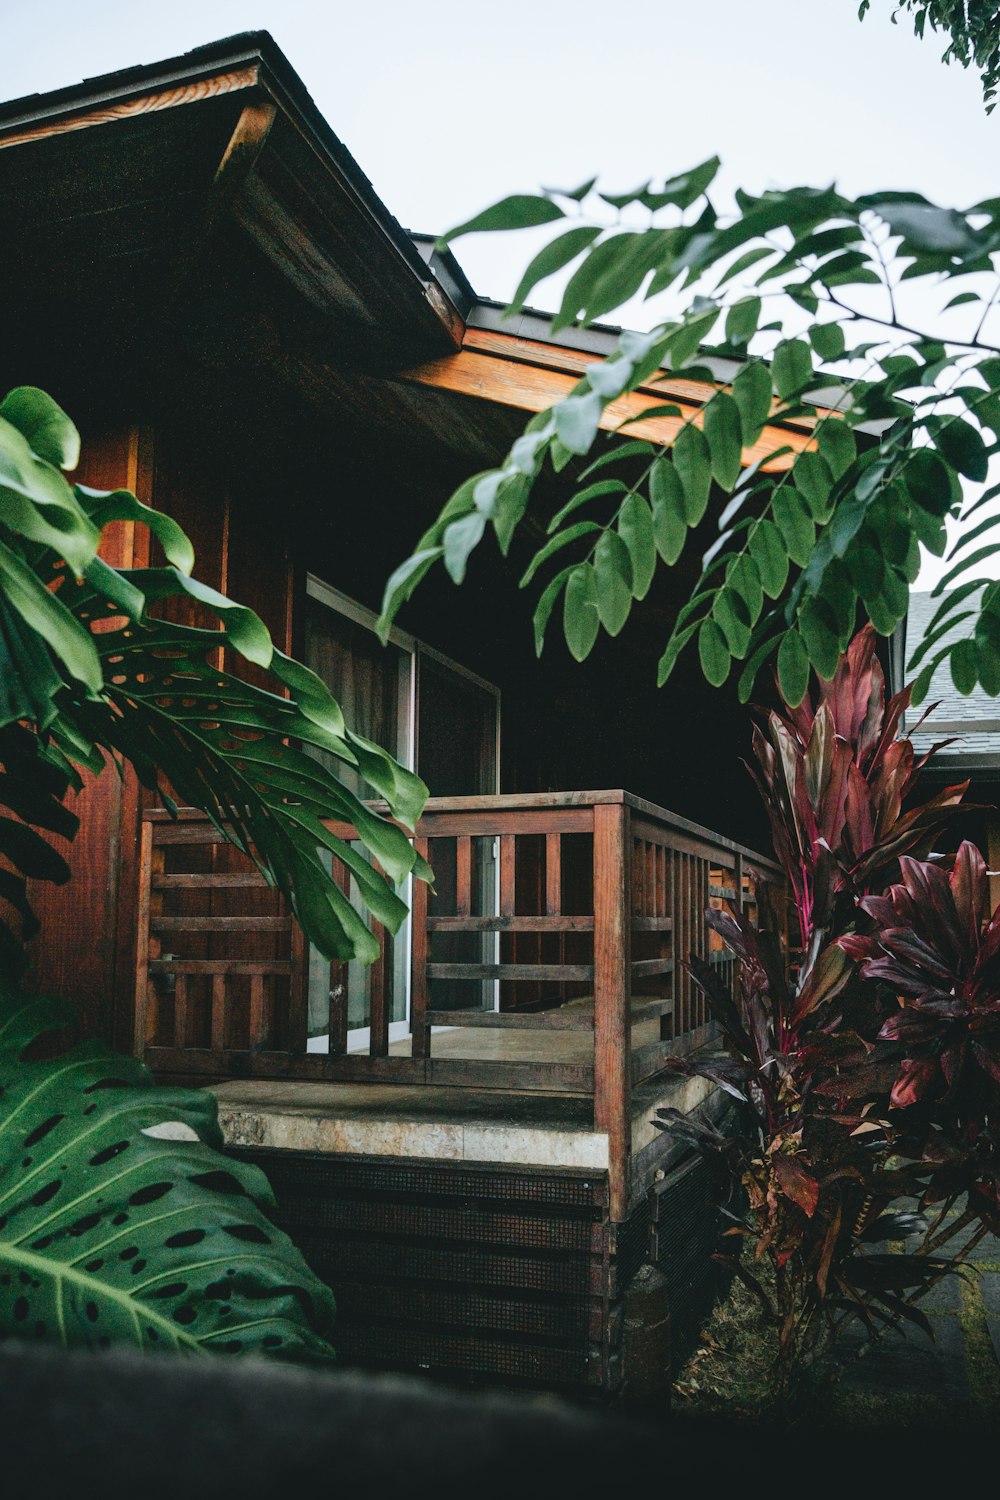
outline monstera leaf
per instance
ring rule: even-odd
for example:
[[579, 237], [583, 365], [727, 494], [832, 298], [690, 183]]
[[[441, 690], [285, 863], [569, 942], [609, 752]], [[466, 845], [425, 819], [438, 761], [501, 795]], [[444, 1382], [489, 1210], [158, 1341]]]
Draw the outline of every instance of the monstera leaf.
[[7, 994], [0, 1004], [0, 1337], [35, 1338], [97, 1349], [124, 1344], [149, 1352], [248, 1354], [302, 1362], [333, 1358], [327, 1338], [335, 1312], [332, 1294], [310, 1271], [292, 1242], [265, 1215], [274, 1200], [263, 1173], [222, 1156], [215, 1102], [209, 1093], [153, 1086], [144, 1065], [92, 1043], [37, 1056], [47, 1035], [66, 1026], [74, 1013], [64, 1002]]

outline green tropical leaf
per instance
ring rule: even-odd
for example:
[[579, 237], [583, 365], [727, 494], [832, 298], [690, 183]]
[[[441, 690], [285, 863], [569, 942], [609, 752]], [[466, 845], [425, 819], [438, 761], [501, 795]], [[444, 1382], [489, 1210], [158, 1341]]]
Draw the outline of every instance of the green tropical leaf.
[[822, 524], [830, 518], [830, 496], [833, 483], [833, 477], [823, 457], [816, 451], [807, 451], [800, 454], [794, 466], [793, 474], [796, 487], [805, 499], [812, 517], [815, 521]]
[[522, 310], [532, 290], [541, 282], [567, 265], [586, 249], [601, 233], [600, 227], [584, 226], [570, 229], [545, 246], [531, 261], [525, 271], [508, 308], [508, 314], [514, 314]]
[[800, 609], [797, 625], [810, 662], [822, 678], [829, 680], [834, 676], [840, 659], [840, 645], [837, 633], [830, 620], [824, 617], [823, 610], [817, 601], [811, 599]]
[[732, 488], [739, 477], [742, 465], [742, 428], [739, 408], [731, 395], [721, 392], [713, 396], [704, 409], [704, 434], [710, 450], [712, 473], [719, 484], [727, 490]]
[[780, 691], [784, 700], [790, 708], [797, 707], [804, 697], [808, 687], [810, 665], [808, 654], [801, 638], [796, 631], [790, 630], [783, 636], [778, 651], [777, 666]]
[[584, 660], [594, 645], [600, 625], [596, 583], [593, 570], [589, 565], [583, 564], [575, 567], [570, 574], [566, 583], [564, 599], [564, 632], [569, 650], [577, 661]]
[[101, 1349], [116, 1343], [149, 1353], [254, 1355], [294, 1361], [329, 1361], [334, 1300], [289, 1240], [265, 1215], [274, 1200], [262, 1172], [223, 1156], [214, 1100], [209, 1092], [154, 1087], [143, 1065], [92, 1043], [37, 1060], [27, 1052], [33, 1040], [73, 1021], [71, 1006], [9, 994], [0, 999], [0, 1080], [4, 1101], [0, 1145], [0, 1329], [10, 1339], [28, 1334], [67, 1347]]
[[843, 327], [839, 322], [815, 323], [809, 328], [809, 338], [813, 348], [820, 359], [826, 361], [834, 361], [843, 356], [846, 345]]
[[788, 555], [798, 566], [805, 567], [810, 561], [815, 543], [815, 527], [798, 496], [786, 488], [776, 492], [772, 501], [772, 515], [775, 523], [784, 540]]
[[376, 628], [383, 645], [388, 641], [391, 626], [399, 610], [436, 560], [443, 555], [443, 548], [439, 545], [418, 550], [396, 568], [386, 583], [380, 615]]
[[536, 655], [541, 656], [544, 643], [545, 632], [554, 607], [563, 588], [576, 566], [575, 564], [564, 569], [551, 580], [542, 593], [533, 615], [533, 626]]
[[699, 657], [704, 675], [712, 686], [721, 686], [728, 677], [731, 661], [730, 652], [725, 635], [715, 619], [707, 618], [701, 622], [698, 634], [698, 645]]
[[632, 574], [632, 591], [635, 598], [641, 600], [648, 593], [656, 568], [656, 548], [654, 522], [650, 507], [640, 494], [632, 493], [622, 504], [618, 518], [618, 531], [628, 550]]
[[464, 580], [469, 553], [478, 545], [485, 531], [486, 517], [478, 510], [450, 523], [445, 531], [443, 539], [443, 558], [446, 570], [457, 585]]
[[750, 447], [757, 441], [769, 417], [772, 401], [771, 377], [767, 367], [760, 361], [755, 360], [744, 367], [735, 378], [732, 388], [732, 396], [739, 410], [744, 445]]
[[36, 387], [26, 386], [12, 389], [0, 404], [0, 418], [9, 423], [21, 433], [34, 453], [41, 459], [59, 469], [71, 470], [76, 468], [80, 455], [80, 436], [78, 430], [67, 415], [51, 396]]
[[604, 531], [598, 541], [595, 551], [593, 565], [597, 594], [597, 604], [600, 621], [610, 635], [615, 636], [620, 632], [630, 612], [633, 594], [633, 576], [629, 550], [623, 538], [615, 531]]
[[746, 604], [741, 595], [728, 588], [723, 588], [717, 595], [712, 608], [712, 615], [722, 629], [729, 653], [738, 660], [745, 657], [750, 641], [752, 623]]
[[64, 557], [78, 577], [95, 555], [99, 541], [99, 532], [80, 505], [62, 474], [53, 466], [34, 453], [23, 433], [0, 416], [0, 498], [4, 526], [13, 534], [52, 549], [56, 556]]
[[725, 325], [726, 342], [736, 345], [747, 345], [757, 331], [762, 305], [760, 297], [753, 296], [740, 299], [730, 307], [727, 313]]
[[711, 458], [708, 443], [702, 431], [691, 422], [682, 427], [672, 447], [673, 462], [684, 491], [685, 518], [689, 526], [695, 526], [701, 521], [707, 508], [711, 485]]
[[79, 484], [74, 487], [74, 494], [93, 523], [100, 529], [114, 521], [128, 521], [143, 525], [160, 544], [167, 562], [186, 574], [190, 574], [194, 564], [194, 549], [185, 532], [173, 518], [144, 504], [128, 491], [120, 490], [109, 492], [98, 491]]
[[17, 553], [0, 540], [0, 582], [6, 601], [18, 614], [26, 626], [44, 641], [64, 665], [69, 675], [96, 696], [102, 686], [102, 676], [96, 649], [90, 634], [53, 592], [46, 588], [37, 575]]
[[785, 543], [777, 527], [771, 520], [764, 518], [751, 530], [748, 540], [749, 551], [756, 564], [764, 594], [773, 599], [779, 598], [788, 579], [789, 563]]
[[839, 480], [849, 470], [857, 455], [857, 443], [853, 432], [845, 421], [835, 417], [825, 418], [818, 426], [816, 434], [819, 451], [826, 462], [835, 480]]
[[684, 489], [674, 465], [664, 456], [655, 463], [650, 476], [650, 489], [655, 543], [657, 551], [667, 565], [672, 566], [682, 554], [688, 535]]
[[625, 495], [628, 491], [628, 486], [620, 479], [605, 479], [586, 486], [576, 492], [566, 504], [562, 506], [549, 523], [547, 529], [550, 535], [558, 530], [569, 516], [582, 506], [593, 500], [608, 495]]
[[954, 643], [951, 649], [950, 666], [953, 683], [960, 694], [968, 697], [975, 689], [978, 678], [978, 654], [975, 640], [967, 638]]
[[519, 587], [524, 588], [528, 586], [539, 570], [550, 557], [567, 545], [581, 537], [602, 530], [598, 523], [591, 521], [582, 521], [576, 523], [555, 535], [536, 553], [520, 581]]
[[588, 453], [597, 433], [603, 406], [602, 398], [595, 392], [591, 391], [565, 398], [552, 410], [557, 437], [572, 454], [581, 455]]
[[492, 205], [481, 213], [450, 230], [437, 243], [437, 249], [444, 250], [458, 237], [477, 232], [516, 230], [550, 223], [565, 217], [565, 212], [548, 198], [535, 195], [510, 195]]
[[978, 429], [960, 417], [949, 417], [931, 426], [932, 439], [942, 456], [950, 466], [965, 477], [978, 482], [984, 482], [988, 473], [988, 457], [984, 441]]
[[772, 359], [772, 375], [774, 388], [779, 397], [786, 399], [799, 393], [812, 380], [813, 370], [809, 344], [801, 339], [791, 339], [779, 342]]

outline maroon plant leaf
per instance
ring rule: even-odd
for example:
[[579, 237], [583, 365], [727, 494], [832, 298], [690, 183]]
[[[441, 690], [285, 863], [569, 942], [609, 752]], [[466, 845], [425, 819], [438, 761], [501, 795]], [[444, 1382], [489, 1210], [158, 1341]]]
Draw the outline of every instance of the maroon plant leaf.
[[971, 1042], [971, 1049], [979, 1067], [989, 1075], [995, 1083], [1000, 1083], [1000, 1038], [995, 1039], [994, 1045], [986, 1045], [979, 1035], [975, 1035]]
[[808, 1171], [796, 1157], [776, 1153], [771, 1159], [771, 1165], [776, 1180], [782, 1192], [801, 1209], [810, 1219], [815, 1212], [819, 1197], [819, 1184], [815, 1177]]
[[840, 1100], [863, 1099], [877, 1099], [889, 1093], [899, 1074], [899, 1062], [874, 1061], [838, 1071], [835, 1076], [824, 1080], [815, 1086], [815, 1092], [822, 1096]]
[[705, 994], [713, 1018], [721, 1028], [730, 1046], [737, 1052], [748, 1058], [755, 1057], [755, 1051], [750, 1037], [744, 1025], [740, 1010], [725, 983], [715, 969], [697, 955], [692, 955], [686, 966], [692, 977]]
[[942, 1026], [940, 1019], [923, 1013], [914, 1006], [907, 1006], [894, 1013], [883, 1025], [878, 1034], [878, 1041], [900, 1042], [906, 1045], [917, 1045], [931, 1041], [941, 1034]]
[[687, 1077], [702, 1077], [716, 1084], [731, 1096], [744, 1103], [748, 1102], [747, 1094], [736, 1085], [747, 1083], [752, 1076], [753, 1070], [748, 1063], [722, 1054], [714, 1054], [706, 1058], [690, 1057], [672, 1057], [665, 1060], [664, 1067], [668, 1070]]
[[964, 931], [964, 937], [969, 951], [978, 954], [980, 943], [980, 931], [984, 920], [989, 914], [987, 867], [979, 850], [970, 841], [963, 841], [956, 856], [950, 883], [957, 921]]
[[820, 954], [796, 999], [795, 1020], [800, 1021], [822, 1005], [838, 996], [850, 980], [853, 972], [849, 958], [843, 947], [830, 943]]
[[938, 1075], [938, 1062], [932, 1058], [904, 1059], [900, 1066], [899, 1075], [891, 1090], [890, 1101], [893, 1107], [901, 1109], [909, 1108], [923, 1099]]
[[910, 928], [890, 928], [880, 933], [880, 943], [889, 955], [899, 960], [901, 969], [909, 973], [919, 975], [923, 973], [933, 979], [953, 983], [956, 977], [953, 969], [946, 964], [935, 950]]

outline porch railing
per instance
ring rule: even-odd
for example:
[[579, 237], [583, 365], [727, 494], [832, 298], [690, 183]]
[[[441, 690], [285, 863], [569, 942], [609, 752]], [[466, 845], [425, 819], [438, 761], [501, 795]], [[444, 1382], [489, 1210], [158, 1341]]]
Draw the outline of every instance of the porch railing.
[[[206, 1081], [245, 1077], [415, 1084], [579, 1096], [592, 1101], [594, 1130], [607, 1132], [613, 1179], [627, 1180], [630, 1124], [641, 1090], [663, 1071], [666, 1056], [703, 1045], [711, 1036], [705, 1002], [681, 962], [693, 951], [732, 976], [734, 963], [704, 919], [705, 908], [731, 901], [749, 909], [766, 900], [782, 911], [780, 873], [773, 861], [623, 791], [431, 799], [416, 831], [416, 842], [436, 871], [436, 891], [414, 884], [409, 937], [409, 1029], [406, 1040], [390, 1040], [390, 1019], [403, 1008], [394, 941], [379, 930], [382, 954], [366, 982], [367, 1046], [356, 1051], [349, 1037], [350, 976], [345, 965], [322, 966], [319, 988], [330, 996], [323, 1052], [309, 1050], [310, 1012], [315, 1010], [318, 964], [283, 902], [245, 857], [200, 816], [147, 811], [142, 826], [136, 990], [136, 1049], [162, 1074]], [[346, 890], [349, 873], [335, 861], [334, 873]], [[330, 825], [345, 840], [353, 829]]]

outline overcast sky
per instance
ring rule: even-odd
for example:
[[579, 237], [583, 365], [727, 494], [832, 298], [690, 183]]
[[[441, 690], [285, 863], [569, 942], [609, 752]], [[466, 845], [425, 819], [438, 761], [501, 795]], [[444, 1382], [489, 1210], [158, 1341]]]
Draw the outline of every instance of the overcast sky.
[[[940, 64], [944, 43], [934, 36], [920, 44], [906, 22], [890, 25], [891, 0], [875, 0], [863, 25], [857, 21], [857, 0], [604, 0], [174, 0], [158, 6], [120, 0], [0, 0], [0, 99], [47, 90], [136, 63], [158, 61], [220, 37], [256, 28], [269, 30], [391, 211], [409, 228], [438, 231], [468, 216], [503, 192], [532, 189], [540, 181], [569, 186], [597, 172], [619, 191], [655, 175], [672, 174], [717, 152], [729, 184], [753, 188], [837, 180], [849, 192], [901, 186], [959, 206], [996, 193], [1000, 112], [985, 118], [976, 74]], [[526, 257], [523, 242], [490, 237], [462, 243], [460, 257], [478, 293], [509, 296]]]
[[[857, 21], [857, 0], [637, 0], [625, 4], [578, 0], [175, 0], [163, 6], [113, 0], [0, 0], [0, 99], [44, 91], [132, 64], [156, 61], [241, 30], [269, 29], [392, 213], [408, 228], [437, 232], [460, 221], [505, 192], [575, 184], [598, 172], [610, 190], [630, 188], [651, 177], [673, 174], [717, 152], [729, 188], [837, 182], [851, 194], [878, 188], [913, 189], [959, 207], [999, 193], [1000, 111], [985, 117], [976, 72], [941, 66], [942, 38], [915, 39], [908, 21], [890, 25], [891, 0], [875, 0], [863, 25]], [[531, 249], [520, 236], [486, 236], [460, 242], [458, 257], [480, 295], [509, 297]]]

